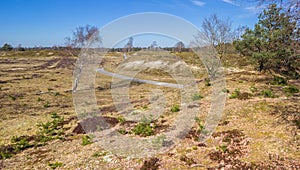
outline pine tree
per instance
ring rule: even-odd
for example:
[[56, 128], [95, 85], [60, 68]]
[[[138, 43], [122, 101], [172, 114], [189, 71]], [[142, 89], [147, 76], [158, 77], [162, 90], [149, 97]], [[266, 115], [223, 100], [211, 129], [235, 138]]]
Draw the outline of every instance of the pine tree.
[[299, 29], [297, 26], [295, 21], [293, 21], [291, 15], [287, 12], [282, 12], [282, 9], [277, 7], [276, 4], [272, 4], [259, 15], [259, 20], [254, 29], [246, 29], [245, 33], [242, 35], [241, 39], [234, 42], [236, 49], [242, 54], [247, 56], [251, 56], [253, 60], [257, 63], [259, 71], [266, 70], [272, 70], [278, 73], [293, 76], [297, 76], [297, 70], [299, 67], [299, 52], [296, 51], [299, 46]]

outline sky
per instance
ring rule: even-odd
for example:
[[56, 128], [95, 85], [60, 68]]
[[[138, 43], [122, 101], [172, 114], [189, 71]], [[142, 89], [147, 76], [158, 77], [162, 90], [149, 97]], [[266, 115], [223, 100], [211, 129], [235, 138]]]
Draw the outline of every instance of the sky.
[[[258, 12], [257, 14], [256, 4], [240, 0], [238, 1], [230, 0], [148, 0], [83, 0], [0, 0], [0, 47], [5, 43], [9, 43], [15, 47], [20, 44], [24, 47], [29, 47], [42, 46], [46, 47], [59, 46], [64, 46], [66, 36], [71, 36], [76, 27], [81, 26], [90, 25], [95, 26], [101, 29], [113, 21], [117, 21], [118, 18], [138, 13], [151, 12], [167, 13], [181, 18], [199, 28], [201, 27], [203, 19], [213, 14], [217, 14], [220, 18], [225, 19], [229, 18], [232, 22], [234, 27], [246, 25], [252, 29], [257, 20]], [[135, 46], [142, 46], [153, 41], [148, 36], [147, 41], [143, 42], [134, 41]], [[164, 44], [166, 37], [156, 39], [158, 44]], [[122, 27], [116, 30], [122, 32]], [[137, 37], [137, 40], [142, 38]]]

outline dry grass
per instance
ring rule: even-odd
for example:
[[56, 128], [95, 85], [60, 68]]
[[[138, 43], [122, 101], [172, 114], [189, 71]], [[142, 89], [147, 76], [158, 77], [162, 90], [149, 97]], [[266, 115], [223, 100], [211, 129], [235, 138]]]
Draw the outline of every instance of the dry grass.
[[[70, 63], [74, 62], [76, 58], [68, 57], [64, 52], [38, 51], [25, 53], [1, 54], [0, 71], [1, 78], [0, 85], [0, 142], [1, 146], [10, 144], [10, 139], [14, 136], [34, 136], [37, 132], [37, 123], [49, 121], [52, 112], [57, 113], [65, 118], [65, 128], [67, 136], [66, 141], [58, 140], [49, 141], [46, 145], [27, 149], [0, 163], [0, 169], [49, 169], [49, 163], [62, 162], [60, 169], [138, 169], [152, 165], [161, 169], [205, 169], [209, 168], [220, 169], [241, 169], [249, 167], [261, 169], [293, 169], [300, 168], [299, 162], [300, 158], [299, 151], [299, 130], [294, 120], [299, 118], [299, 93], [291, 96], [286, 96], [281, 86], [269, 85], [272, 76], [265, 73], [254, 72], [250, 66], [242, 68], [244, 59], [237, 60], [229, 58], [225, 58], [227, 88], [230, 95], [235, 89], [239, 89], [243, 93], [251, 94], [247, 100], [227, 99], [223, 118], [213, 136], [204, 143], [195, 142], [193, 135], [186, 138], [177, 146], [165, 153], [156, 156], [156, 158], [130, 159], [117, 156], [98, 147], [97, 142], [82, 147], [82, 134], [72, 133], [77, 124], [77, 120], [72, 101], [72, 79], [73, 67]], [[98, 74], [95, 82], [97, 103], [104, 115], [117, 119], [120, 115], [114, 106], [110, 88], [111, 77]], [[129, 90], [130, 99], [135, 110], [151, 109], [149, 98], [152, 89], [157, 89], [155, 85], [132, 83]], [[160, 125], [170, 125], [176, 116], [170, 109], [173, 105], [180, 102], [180, 91], [172, 88], [158, 87], [164, 92], [167, 103], [167, 107], [156, 123]], [[210, 87], [205, 86], [204, 82], [199, 82], [199, 92], [204, 98], [200, 100], [200, 109], [199, 116], [203, 121], [209, 109]], [[102, 64], [105, 69], [114, 71], [118, 65], [122, 61], [120, 53], [108, 53]], [[206, 73], [201, 73], [204, 66], [195, 67], [192, 53], [173, 54], [184, 59], [187, 63], [192, 65], [193, 73], [200, 73], [194, 76], [199, 80], [205, 77]], [[153, 79], [162, 77], [167, 82], [175, 81], [164, 72], [156, 70], [149, 70], [136, 75], [144, 79]], [[278, 97], [274, 98], [265, 98], [259, 93], [265, 89], [272, 89]], [[120, 127], [124, 126], [133, 127], [134, 123], [127, 122], [123, 123], [117, 123]], [[250, 91], [253, 86], [257, 88], [256, 92]], [[102, 152], [106, 154], [95, 154]], [[233, 67], [237, 65], [241, 68]]]

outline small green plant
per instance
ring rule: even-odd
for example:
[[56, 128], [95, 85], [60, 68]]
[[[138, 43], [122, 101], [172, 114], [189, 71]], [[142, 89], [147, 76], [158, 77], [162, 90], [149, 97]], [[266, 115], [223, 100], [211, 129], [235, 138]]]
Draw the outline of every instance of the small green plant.
[[228, 152], [228, 149], [226, 145], [221, 145], [217, 147], [217, 150], [219, 150], [223, 152], [223, 153]]
[[39, 97], [38, 97], [37, 101], [40, 102], [41, 101], [45, 101]]
[[284, 88], [284, 92], [288, 94], [292, 94], [300, 92], [299, 91], [299, 89], [295, 86], [290, 85], [290, 86]]
[[55, 92], [54, 95], [55, 96], [59, 96], [61, 94], [59, 92]]
[[63, 126], [63, 118], [58, 115], [54, 112], [50, 117], [54, 120], [43, 123], [36, 124], [39, 129], [39, 130], [36, 136], [22, 136], [16, 137], [18, 136], [13, 136], [11, 139], [11, 144], [6, 146], [2, 145], [0, 147], [0, 159], [4, 159], [9, 158], [18, 153], [28, 148], [41, 146], [45, 144], [45, 142], [55, 139], [63, 139], [62, 135], [64, 134], [64, 131], [62, 130]]
[[210, 79], [206, 78], [208, 79], [205, 79], [205, 86], [211, 86]]
[[11, 95], [8, 95], [11, 100], [15, 101], [16, 99], [16, 97]]
[[193, 150], [197, 150], [199, 148], [196, 146], [192, 146], [192, 147]]
[[258, 89], [254, 86], [251, 86], [250, 89], [251, 92], [253, 93], [257, 92]]
[[194, 94], [192, 97], [193, 102], [194, 101], [199, 100], [203, 98], [204, 97], [199, 94]]
[[9, 152], [11, 151], [6, 150], [4, 151], [0, 151], [0, 160], [3, 159], [7, 159], [12, 157], [13, 155], [13, 154]]
[[146, 109], [144, 110], [148, 109], [148, 105], [144, 105], [143, 104], [142, 109]]
[[82, 137], [82, 145], [85, 146], [93, 143], [93, 136], [91, 135], [85, 135], [83, 136]]
[[56, 162], [52, 163], [49, 163], [48, 165], [51, 169], [55, 169], [62, 166], [64, 164], [61, 162]]
[[119, 129], [118, 131], [119, 133], [124, 135], [128, 133], [125, 129]]
[[38, 138], [40, 142], [45, 142], [49, 141], [53, 139], [63, 139], [63, 137], [62, 135], [64, 134], [63, 125], [64, 118], [60, 116], [56, 113], [52, 113], [51, 115], [52, 121], [49, 121], [45, 123], [39, 123], [37, 126], [39, 127]]
[[204, 127], [200, 118], [199, 117], [195, 117], [195, 120], [198, 126], [198, 130], [196, 130], [200, 133], [204, 128]]
[[228, 93], [231, 92], [227, 89], [225, 88], [221, 91], [224, 93]]
[[15, 151], [16, 153], [31, 147], [34, 145], [32, 144], [30, 144], [28, 139], [27, 138], [23, 136], [19, 137], [13, 136], [15, 137], [12, 137], [11, 141], [13, 144], [14, 153]]
[[149, 120], [145, 118], [141, 121], [143, 122], [138, 123], [133, 129], [134, 130], [132, 130], [135, 135], [139, 135], [144, 137], [154, 135], [154, 132], [155, 126], [151, 125], [151, 120]]
[[176, 104], [172, 106], [171, 111], [172, 112], [176, 112], [180, 111], [179, 105], [177, 104]]
[[287, 85], [287, 80], [285, 78], [277, 76], [274, 76], [273, 79], [274, 80], [270, 83], [273, 85], [284, 85], [282, 86]]
[[55, 89], [50, 88], [47, 89], [49, 93], [50, 92]]
[[184, 162], [188, 165], [191, 166], [192, 164], [196, 164], [195, 160], [192, 158], [190, 158], [185, 155], [181, 155], [179, 159]]
[[267, 90], [263, 90], [261, 93], [264, 97], [271, 98], [275, 98], [275, 96], [272, 90], [268, 89]]
[[108, 152], [104, 151], [100, 151], [93, 153], [93, 155], [91, 156], [95, 157], [99, 157], [108, 155]]
[[44, 108], [46, 108], [50, 107], [50, 105], [48, 101], [44, 104]]
[[231, 94], [229, 98], [232, 99], [238, 98], [240, 94], [240, 90], [239, 89], [235, 89], [235, 91]]
[[118, 118], [117, 116], [117, 119], [119, 123], [124, 123], [126, 121], [124, 117], [123, 116], [119, 116]]

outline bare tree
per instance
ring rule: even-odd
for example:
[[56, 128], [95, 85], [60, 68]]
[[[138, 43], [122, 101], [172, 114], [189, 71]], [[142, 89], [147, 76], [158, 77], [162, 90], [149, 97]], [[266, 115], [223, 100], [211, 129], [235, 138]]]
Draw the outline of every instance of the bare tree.
[[157, 50], [158, 46], [157, 41], [153, 41], [151, 45], [150, 44], [150, 49], [151, 49], [154, 50], [152, 49]]
[[176, 43], [175, 46], [176, 50], [179, 52], [181, 52], [184, 47], [185, 47], [183, 42], [180, 41]]
[[223, 20], [219, 18], [216, 14], [214, 14], [209, 17], [204, 19], [203, 23], [202, 24], [202, 29], [203, 31], [209, 39], [211, 44], [216, 47], [219, 54], [221, 54], [221, 57], [225, 55], [226, 53], [226, 45], [227, 43], [231, 43], [234, 39], [234, 32], [232, 28], [232, 23], [229, 19]]
[[84, 47], [90, 38], [94, 35], [94, 41], [101, 41], [99, 36], [98, 35], [98, 28], [94, 26], [87, 25], [85, 26], [80, 26], [75, 29], [75, 31], [73, 31], [73, 36], [72, 38], [68, 37], [65, 38], [66, 41], [66, 45], [69, 47], [76, 48], [80, 48]]
[[125, 45], [123, 49], [124, 54], [126, 52], [132, 51], [131, 50], [133, 46], [133, 39], [131, 36], [128, 41]]

